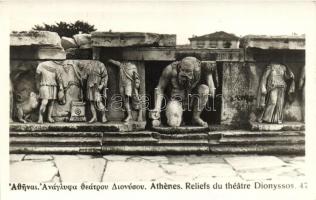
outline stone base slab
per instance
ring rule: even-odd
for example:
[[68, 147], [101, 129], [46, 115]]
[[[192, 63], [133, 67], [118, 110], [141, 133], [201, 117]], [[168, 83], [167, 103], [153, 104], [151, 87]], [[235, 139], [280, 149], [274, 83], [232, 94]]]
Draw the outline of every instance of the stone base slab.
[[10, 131], [16, 131], [14, 132], [21, 131], [58, 131], [62, 132], [73, 131], [85, 131], [89, 132], [93, 131], [100, 132], [118, 132], [135, 131], [144, 130], [145, 128], [146, 122], [138, 122], [132, 121], [128, 123], [116, 122], [100, 123], [98, 122], [93, 124], [83, 123], [46, 123], [42, 124], [32, 123], [25, 124], [19, 123], [11, 123], [10, 126]]
[[305, 130], [305, 124], [301, 122], [285, 122], [281, 124], [273, 124], [254, 122], [250, 122], [250, 127], [252, 131], [289, 131], [296, 131]]
[[[25, 125], [23, 130], [19, 125], [11, 125], [10, 140], [10, 153], [25, 153], [48, 154], [52, 153], [61, 154], [138, 154], [220, 154], [236, 153], [241, 154], [247, 153], [266, 154], [305, 154], [305, 136], [304, 131], [263, 131], [233, 130], [204, 132], [188, 133], [168, 134], [151, 131], [131, 131], [127, 132], [121, 131], [109, 131], [110, 127], [109, 125], [105, 131], [105, 126], [100, 125], [96, 126], [92, 129], [88, 129], [87, 125], [65, 126], [65, 122], [63, 125], [54, 124], [49, 131], [44, 131], [43, 128], [48, 126], [35, 126], [31, 124]], [[68, 127], [67, 130], [61, 131], [62, 127]], [[30, 126], [37, 129], [30, 131]]]

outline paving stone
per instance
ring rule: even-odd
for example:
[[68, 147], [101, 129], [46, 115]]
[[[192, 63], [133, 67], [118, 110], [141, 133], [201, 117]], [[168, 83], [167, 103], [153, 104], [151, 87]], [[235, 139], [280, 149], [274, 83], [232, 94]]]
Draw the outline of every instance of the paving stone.
[[186, 159], [188, 163], [193, 164], [211, 163], [226, 163], [222, 156], [208, 155], [189, 155], [185, 157], [187, 158]]
[[305, 163], [305, 157], [303, 156], [278, 156], [278, 158], [279, 158], [285, 162], [288, 163]]
[[281, 167], [287, 164], [283, 162], [283, 161], [276, 157], [272, 156], [240, 156], [236, 157], [226, 157], [225, 159], [234, 169], [238, 171], [243, 170], [251, 170], [265, 168]]
[[125, 161], [129, 158], [133, 156], [118, 155], [107, 155], [102, 157], [104, 158], [108, 161]]
[[97, 182], [101, 181], [102, 177], [106, 165], [106, 161], [104, 158], [82, 159], [84, 158], [74, 157], [74, 158], [63, 156], [64, 157], [55, 156], [55, 162], [57, 167], [59, 171], [60, 177], [63, 182]]
[[187, 160], [185, 156], [174, 156], [170, 155], [172, 156], [167, 156], [167, 157], [169, 161], [169, 163], [179, 163], [177, 164], [182, 163], [187, 163]]
[[145, 162], [162, 163], [169, 163], [169, 161], [167, 157], [165, 156], [134, 156], [126, 159], [128, 160], [126, 161], [134, 161]]
[[163, 169], [161, 169], [157, 163], [146, 162], [140, 161], [141, 162], [131, 161], [126, 162], [120, 161], [110, 161], [107, 165], [105, 173], [102, 180], [104, 182], [111, 182], [116, 181], [114, 182], [123, 181], [131, 181], [135, 182], [140, 181], [149, 181], [166, 180], [170, 180], [169, 175], [164, 172]]
[[22, 161], [23, 157], [24, 159], [25, 154], [10, 154], [9, 158], [10, 156], [10, 162], [15, 162]]
[[53, 157], [49, 155], [43, 155], [29, 154], [31, 155], [26, 155], [24, 158], [24, 160], [28, 160], [39, 161], [46, 161], [53, 160]]
[[18, 182], [22, 183], [31, 182], [52, 182], [54, 177], [58, 172], [58, 170], [55, 166], [55, 165], [52, 161], [42, 162], [26, 161], [22, 161], [20, 162], [16, 162], [11, 164], [10, 167], [10, 182]]
[[161, 166], [166, 172], [168, 174], [172, 177], [173, 181], [182, 181], [203, 180], [208, 180], [221, 177], [237, 177], [237, 175], [230, 165], [227, 164], [213, 163], [194, 164], [194, 165], [186, 163], [180, 163], [178, 164], [161, 164]]
[[300, 176], [303, 176], [303, 174], [301, 174], [294, 168], [290, 166], [285, 166], [287, 167], [266, 168], [259, 169], [255, 170], [247, 170], [240, 172], [238, 172], [239, 176], [248, 181], [259, 180], [279, 180], [281, 179], [286, 180], [291, 179], [295, 179]]
[[59, 176], [60, 175], [55, 175], [52, 180], [53, 183], [61, 183], [62, 182]]

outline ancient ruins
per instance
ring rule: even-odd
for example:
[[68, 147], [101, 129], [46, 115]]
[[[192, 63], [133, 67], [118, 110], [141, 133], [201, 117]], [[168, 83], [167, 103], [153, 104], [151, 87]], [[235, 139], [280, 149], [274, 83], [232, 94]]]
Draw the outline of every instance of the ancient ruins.
[[305, 106], [305, 36], [278, 36], [248, 35], [241, 38], [222, 32], [201, 37], [190, 38], [191, 45], [176, 46], [176, 35], [149, 33], [125, 32], [94, 32], [90, 34], [76, 34], [73, 38], [59, 37], [57, 33], [44, 31], [32, 31], [28, 32], [12, 32], [10, 38], [10, 153], [79, 153], [96, 154], [119, 153], [148, 153], [152, 154], [167, 153], [270, 153], [301, 154], [305, 152], [304, 112]]

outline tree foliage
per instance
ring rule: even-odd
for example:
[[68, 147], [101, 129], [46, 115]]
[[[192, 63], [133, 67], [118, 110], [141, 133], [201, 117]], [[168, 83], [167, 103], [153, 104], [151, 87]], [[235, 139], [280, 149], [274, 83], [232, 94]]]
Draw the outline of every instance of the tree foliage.
[[71, 37], [74, 35], [80, 33], [78, 32], [86, 33], [90, 33], [97, 30], [94, 26], [95, 25], [91, 25], [88, 23], [83, 21], [77, 20], [77, 21], [73, 23], [69, 23], [61, 21], [51, 25], [44, 23], [42, 24], [44, 25], [35, 25], [32, 29], [32, 30], [43, 31], [48, 31], [57, 32], [61, 38], [63, 36], [69, 37]]

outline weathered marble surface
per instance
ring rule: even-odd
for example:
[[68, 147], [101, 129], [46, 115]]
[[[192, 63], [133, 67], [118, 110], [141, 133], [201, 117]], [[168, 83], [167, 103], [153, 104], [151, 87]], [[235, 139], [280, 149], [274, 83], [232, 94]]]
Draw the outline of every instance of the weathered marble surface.
[[[258, 91], [260, 79], [264, 69], [268, 62], [259, 61], [257, 62], [251, 62], [247, 63], [243, 62], [223, 62], [222, 75], [223, 79], [222, 84], [222, 102], [221, 123], [229, 125], [235, 124], [242, 125], [247, 125], [249, 121], [257, 121], [260, 114], [257, 104], [258, 98]], [[293, 103], [286, 103], [284, 109], [284, 122], [298, 122], [302, 120], [302, 114], [301, 107], [302, 105], [300, 91], [296, 90], [293, 96]], [[299, 76], [301, 69], [304, 64], [301, 59], [299, 62], [289, 61], [285, 63], [293, 72], [295, 77], [295, 82], [298, 83]], [[261, 60], [267, 58], [259, 58], [257, 54], [255, 59]], [[289, 56], [290, 52], [284, 54], [284, 56]], [[298, 59], [300, 59], [301, 54], [300, 54]]]
[[10, 168], [10, 182], [41, 182], [55, 182], [56, 178], [54, 177], [58, 176], [58, 170], [55, 166], [54, 161], [46, 160], [36, 161], [32, 160], [24, 161], [23, 159], [23, 161], [11, 163]]
[[65, 182], [100, 182], [104, 172], [104, 169], [107, 163], [106, 159], [102, 158], [95, 158], [88, 156], [78, 156], [54, 155], [54, 159], [60, 175], [62, 181]]
[[24, 155], [29, 160], [24, 160], [17, 159], [17, 154], [10, 154], [10, 182], [19, 182], [23, 183], [28, 182], [62, 182], [71, 182], [80, 184], [83, 182], [107, 182], [130, 181], [136, 182], [149, 181], [219, 181], [223, 180], [230, 181], [241, 181], [245, 182], [252, 181], [268, 180], [275, 181], [283, 180], [292, 181], [306, 181], [305, 172], [305, 158], [298, 156], [291, 157], [281, 156], [267, 156], [249, 155], [239, 156], [235, 155], [217, 156], [213, 155], [165, 156], [147, 156], [109, 155], [93, 157], [94, 156], [76, 155]]
[[77, 34], [73, 36], [74, 39], [76, 43], [79, 47], [80, 48], [85, 49], [92, 48], [91, 44], [92, 44], [91, 38], [91, 34]]
[[62, 46], [65, 50], [71, 48], [77, 48], [79, 47], [76, 42], [73, 38], [65, 37], [61, 37], [61, 44]]
[[[69, 116], [72, 101], [82, 101], [80, 90], [80, 82], [78, 78], [75, 74], [74, 67], [79, 71], [79, 66], [84, 69], [96, 65], [104, 65], [102, 62], [94, 60], [64, 60], [59, 68], [66, 90], [66, 105], [61, 105], [56, 102], [54, 106], [53, 116], [56, 121], [67, 121]], [[27, 100], [31, 91], [38, 94], [38, 89], [36, 85], [35, 76], [36, 68], [41, 61], [30, 61], [12, 60], [10, 64], [11, 76], [13, 87], [13, 92], [14, 96], [20, 95], [23, 101]], [[118, 87], [119, 83], [118, 78], [120, 72], [112, 66], [106, 66], [109, 78], [107, 94], [108, 111], [105, 112], [109, 120], [120, 121], [124, 116], [123, 110], [117, 109], [112, 109], [109, 107], [116, 107], [123, 103], [123, 99], [120, 100]], [[145, 90], [145, 70], [144, 65], [140, 62], [134, 62], [137, 66], [140, 77], [140, 90], [139, 94], [144, 98]], [[145, 109], [143, 112], [143, 119], [145, 119]], [[31, 121], [36, 121], [36, 115], [34, 114], [34, 120]], [[89, 121], [89, 112], [87, 112], [87, 117]], [[138, 114], [134, 112], [131, 114], [135, 115]], [[33, 113], [36, 113], [35, 109]]]
[[97, 47], [117, 47], [140, 46], [146, 46], [165, 47], [176, 46], [176, 35], [172, 34], [161, 34], [153, 33], [131, 32], [93, 32], [92, 35], [92, 46]]
[[24, 31], [20, 32], [12, 32], [10, 35], [10, 46], [46, 46], [57, 47], [61, 47], [61, 39], [58, 34], [54, 32], [44, 31], [33, 31], [25, 32], [27, 31]]
[[241, 47], [246, 48], [252, 48], [271, 49], [301, 49], [305, 50], [305, 35], [297, 36], [277, 36], [257, 35], [246, 35], [248, 36], [244, 36], [241, 40]]
[[250, 122], [251, 130], [256, 131], [278, 131], [280, 130], [285, 131], [289, 130], [296, 131], [305, 130], [305, 124], [301, 122], [285, 122], [282, 124], [270, 124], [266, 123]]

